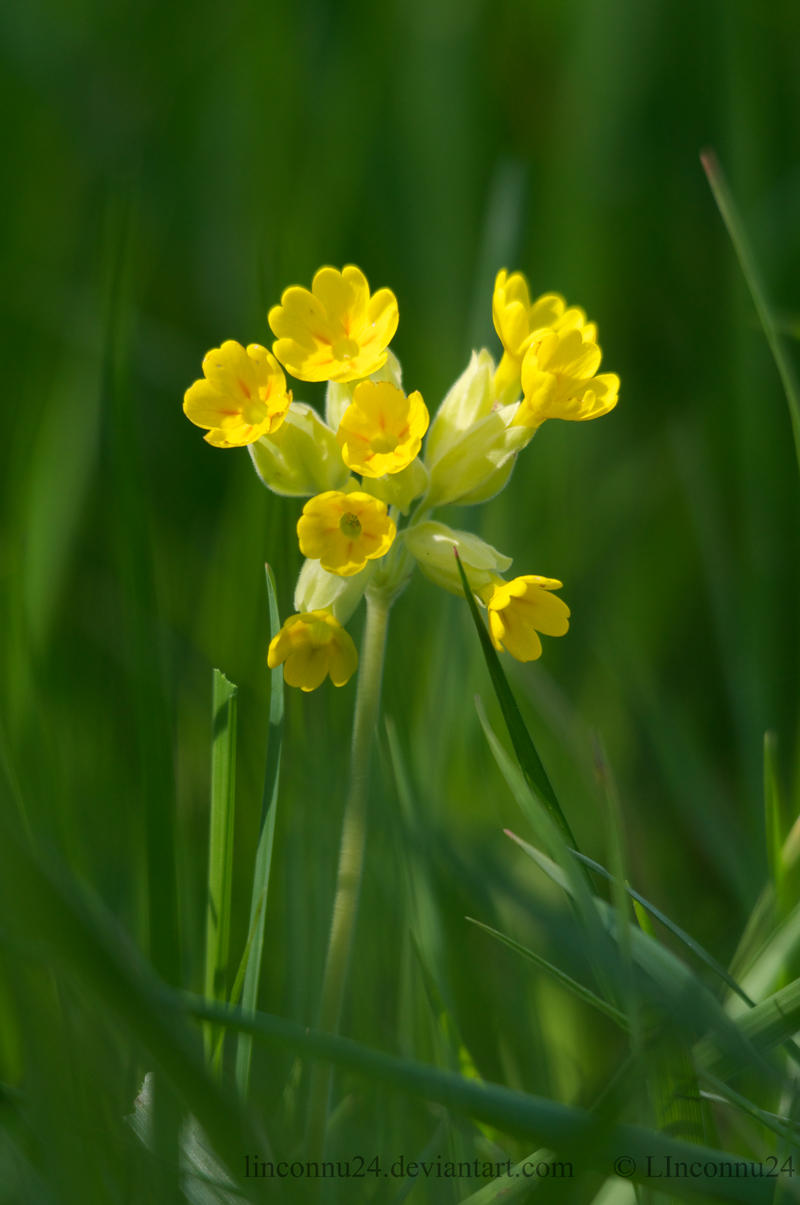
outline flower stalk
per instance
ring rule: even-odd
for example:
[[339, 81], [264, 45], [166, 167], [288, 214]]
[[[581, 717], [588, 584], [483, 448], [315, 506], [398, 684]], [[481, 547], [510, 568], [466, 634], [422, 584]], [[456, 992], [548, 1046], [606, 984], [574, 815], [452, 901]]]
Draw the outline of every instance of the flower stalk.
[[[368, 789], [372, 750], [379, 708], [388, 618], [392, 598], [382, 592], [368, 591], [366, 595], [366, 622], [362, 644], [352, 737], [350, 782], [344, 813], [333, 912], [324, 972], [318, 1027], [325, 1033], [338, 1032], [351, 951], [363, 870], [366, 841]], [[323, 1152], [332, 1074], [330, 1067], [316, 1063], [311, 1081], [308, 1138], [309, 1158], [320, 1157]]]

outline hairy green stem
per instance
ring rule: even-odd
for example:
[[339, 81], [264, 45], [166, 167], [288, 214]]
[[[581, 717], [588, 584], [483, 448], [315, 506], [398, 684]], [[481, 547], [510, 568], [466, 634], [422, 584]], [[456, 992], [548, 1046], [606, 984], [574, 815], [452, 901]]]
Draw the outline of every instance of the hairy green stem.
[[[334, 905], [324, 973], [318, 1028], [333, 1035], [338, 1030], [350, 957], [364, 862], [368, 786], [372, 748], [379, 706], [387, 625], [391, 599], [382, 594], [368, 595], [366, 625], [362, 642], [352, 738], [350, 785], [344, 813]], [[323, 1152], [331, 1083], [331, 1069], [317, 1065], [311, 1079], [308, 1143], [309, 1157], [320, 1157]]]

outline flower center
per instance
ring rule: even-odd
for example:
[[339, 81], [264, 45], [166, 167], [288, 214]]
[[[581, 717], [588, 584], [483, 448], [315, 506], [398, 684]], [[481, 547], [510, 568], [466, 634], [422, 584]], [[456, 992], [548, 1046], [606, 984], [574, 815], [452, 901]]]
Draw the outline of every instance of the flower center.
[[262, 422], [266, 415], [267, 409], [264, 402], [259, 398], [252, 398], [241, 406], [241, 413], [243, 421], [252, 425], [256, 425]]
[[372, 451], [378, 454], [383, 454], [395, 451], [399, 442], [396, 436], [389, 432], [384, 432], [372, 437], [370, 442]]
[[362, 530], [362, 526], [358, 517], [353, 512], [347, 512], [340, 517], [339, 524], [341, 533], [348, 539], [357, 539], [361, 534]]
[[359, 346], [357, 342], [351, 338], [347, 337], [342, 338], [334, 341], [332, 348], [333, 357], [338, 361], [351, 359], [357, 355], [359, 351]]

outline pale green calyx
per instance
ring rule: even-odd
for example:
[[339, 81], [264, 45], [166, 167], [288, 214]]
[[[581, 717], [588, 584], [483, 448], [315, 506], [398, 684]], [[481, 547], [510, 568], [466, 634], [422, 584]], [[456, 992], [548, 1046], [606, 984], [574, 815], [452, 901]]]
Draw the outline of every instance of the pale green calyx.
[[471, 504], [484, 501], [492, 497], [504, 487], [512, 472], [517, 452], [529, 442], [533, 433], [530, 429], [510, 426], [518, 407], [516, 403], [490, 411], [460, 436], [436, 462], [429, 466], [430, 484], [425, 502], [428, 509], [450, 503]]
[[303, 564], [295, 587], [294, 602], [295, 610], [300, 613], [328, 609], [340, 624], [346, 624], [358, 606], [374, 572], [375, 562], [369, 562], [363, 570], [353, 576], [344, 576], [328, 572], [321, 567], [319, 560], [306, 559]]
[[444, 398], [436, 414], [426, 441], [425, 458], [426, 465], [430, 468], [463, 438], [464, 434], [472, 428], [478, 420], [491, 412], [494, 403], [493, 386], [495, 363], [487, 349], [477, 352], [473, 351], [468, 367], [456, 380]]
[[303, 403], [293, 403], [281, 425], [272, 435], [265, 436], [248, 446], [255, 468], [265, 485], [275, 493], [288, 496], [312, 496], [329, 490], [342, 488], [350, 475], [347, 466], [343, 463], [335, 434], [322, 420], [312, 407]]
[[409, 527], [404, 534], [405, 546], [418, 562], [423, 573], [436, 584], [455, 595], [463, 592], [454, 552], [456, 548], [473, 590], [477, 592], [491, 583], [511, 566], [512, 560], [473, 533], [452, 529], [442, 523], [432, 520], [427, 520]]
[[422, 461], [418, 457], [397, 474], [385, 475], [379, 478], [365, 479], [364, 488], [389, 506], [396, 507], [403, 515], [407, 515], [413, 502], [427, 491], [429, 475]]

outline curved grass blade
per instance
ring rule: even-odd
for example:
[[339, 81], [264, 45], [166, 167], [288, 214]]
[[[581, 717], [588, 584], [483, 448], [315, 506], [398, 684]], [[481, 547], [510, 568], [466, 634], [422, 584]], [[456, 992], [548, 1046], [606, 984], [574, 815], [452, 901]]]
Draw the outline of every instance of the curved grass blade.
[[[227, 967], [229, 947], [235, 803], [238, 688], [216, 668], [213, 672], [211, 802], [210, 806], [208, 884], [206, 927], [205, 993], [207, 999], [216, 1000], [225, 999], [224, 979]], [[205, 1032], [206, 1053], [211, 1052], [214, 1035], [208, 1027]]]
[[261, 1012], [247, 1014], [185, 994], [179, 998], [185, 1011], [199, 1020], [216, 1022], [250, 1034], [255, 1038], [358, 1073], [373, 1081], [441, 1105], [451, 1110], [486, 1122], [505, 1132], [521, 1134], [568, 1156], [582, 1172], [592, 1170], [612, 1175], [614, 1158], [623, 1152], [637, 1165], [632, 1180], [646, 1180], [647, 1166], [666, 1165], [666, 1160], [715, 1165], [715, 1174], [668, 1181], [669, 1190], [676, 1199], [729, 1201], [749, 1205], [771, 1205], [773, 1188], [766, 1180], [737, 1176], [737, 1157], [721, 1151], [687, 1142], [639, 1126], [622, 1123], [613, 1124], [584, 1110], [489, 1083], [467, 1079], [448, 1071], [391, 1055], [342, 1037], [316, 1031], [286, 1019]]
[[520, 767], [528, 783], [550, 812], [570, 845], [575, 849], [577, 845], [571, 829], [520, 712], [486, 628], [481, 620], [475, 599], [456, 549], [454, 553], [464, 592], [479, 637], [489, 673]]
[[238, 1101], [208, 1074], [196, 1036], [186, 1022], [179, 996], [160, 979], [104, 907], [57, 863], [36, 856], [7, 817], [0, 811], [0, 903], [6, 922], [0, 938], [7, 961], [18, 960], [18, 971], [30, 960], [43, 962], [55, 975], [63, 976], [113, 1017], [121, 1035], [145, 1052], [165, 1082], [197, 1120], [219, 1158], [250, 1199], [265, 1201], [271, 1198], [266, 1186], [243, 1179], [241, 1152], [257, 1148], [258, 1136]]
[[[626, 883], [625, 888], [627, 894], [661, 924], [711, 970], [735, 993], [747, 1004], [752, 1007], [755, 1003], [722, 965], [693, 938], [650, 901]], [[591, 858], [573, 849], [574, 856], [595, 873], [610, 882], [613, 877], [607, 869]]]
[[530, 1175], [525, 1171], [533, 1164], [539, 1165], [544, 1164], [550, 1166], [556, 1161], [553, 1152], [544, 1147], [530, 1153], [527, 1157], [511, 1167], [509, 1171], [460, 1201], [458, 1205], [494, 1205], [498, 1202], [507, 1205], [524, 1200], [528, 1201], [533, 1191]]
[[[782, 798], [778, 776], [776, 740], [774, 733], [766, 732], [764, 738], [764, 787], [765, 821], [769, 877], [751, 913], [730, 964], [731, 974], [738, 978], [745, 976], [760, 956], [778, 924], [786, 920], [797, 893], [797, 864], [800, 857], [800, 816], [790, 825], [785, 804]], [[789, 831], [783, 841], [781, 835], [787, 827]]]
[[777, 926], [769, 935], [747, 969], [742, 973], [742, 983], [745, 991], [756, 1000], [762, 1000], [780, 983], [782, 974], [800, 949], [800, 904], [796, 904], [792, 911]]
[[[555, 1153], [544, 1147], [530, 1153], [511, 1168], [510, 1174], [504, 1173], [461, 1201], [460, 1205], [505, 1205], [524, 1199], [528, 1200], [534, 1189], [525, 1168], [526, 1164], [543, 1162], [550, 1165], [557, 1161]], [[626, 1081], [634, 1061], [630, 1054], [617, 1068], [589, 1108], [589, 1112], [596, 1116], [602, 1111], [602, 1116], [611, 1117], [612, 1097]], [[624, 1205], [635, 1205], [634, 1187], [614, 1177], [605, 1184], [614, 1182], [629, 1190], [630, 1196]], [[612, 1205], [606, 1193], [602, 1199], [604, 1205]], [[599, 1205], [600, 1197], [594, 1197], [595, 1205]], [[574, 1191], [569, 1195], [574, 1198]]]
[[467, 921], [484, 931], [515, 952], [521, 955], [546, 972], [576, 997], [601, 1012], [626, 1032], [629, 1028], [627, 1020], [623, 1012], [607, 1002], [543, 957], [514, 939], [485, 923], [470, 917], [466, 917]]
[[792, 1120], [766, 1111], [743, 1095], [709, 1072], [703, 1072], [703, 1079], [713, 1091], [702, 1091], [703, 1097], [713, 1103], [722, 1103], [738, 1110], [755, 1120], [782, 1139], [796, 1142], [798, 1137], [798, 1123]]
[[[252, 921], [245, 945], [228, 998], [228, 1003], [232, 1005], [238, 1005], [241, 997], [247, 966], [249, 961], [251, 948], [257, 931], [261, 915], [266, 903], [265, 899], [262, 894], [257, 912]], [[213, 1056], [212, 1062], [215, 1067], [220, 1066], [224, 1044], [225, 1034], [222, 1030], [219, 1034]]]
[[[737, 1026], [741, 1034], [757, 1049], [765, 1052], [778, 1045], [784, 1045], [795, 1061], [800, 1061], [793, 1037], [800, 1027], [800, 978], [782, 988], [736, 1019]], [[742, 1066], [741, 1061], [729, 1060], [705, 1037], [696, 1048], [697, 1058], [706, 1070], [714, 1068], [722, 1075], [723, 1071], [718, 1069], [724, 1066], [724, 1075]]]
[[700, 157], [708, 182], [732, 243], [780, 377], [788, 405], [798, 465], [800, 469], [800, 388], [792, 363], [785, 350], [774, 319], [752, 249], [723, 171], [713, 150], [705, 149]]
[[616, 1002], [619, 995], [614, 980], [607, 975], [608, 959], [603, 957], [609, 944], [609, 937], [598, 913], [598, 903], [587, 874], [579, 870], [561, 831], [541, 802], [520, 768], [510, 758], [486, 719], [480, 700], [476, 700], [476, 707], [483, 730], [495, 758], [508, 786], [521, 809], [528, 818], [538, 838], [557, 858], [563, 886], [579, 918], [587, 938], [587, 955], [597, 982], [609, 1000]]
[[[630, 929], [632, 959], [656, 991], [653, 1001], [662, 1010], [668, 1007], [673, 1021], [690, 1034], [698, 1038], [707, 1031], [709, 1036], [702, 1038], [699, 1044], [705, 1051], [705, 1063], [711, 1065], [721, 1057], [738, 1066], [748, 1065], [756, 1067], [770, 1079], [775, 1079], [776, 1072], [764, 1058], [747, 1023], [753, 1018], [755, 1008], [735, 1021], [730, 1018], [719, 1002], [685, 962], [659, 942], [637, 928]], [[563, 869], [539, 850], [509, 831], [508, 836], [558, 885], [568, 892], [573, 892], [573, 884], [564, 873]], [[612, 937], [616, 937], [616, 914], [614, 909], [604, 901], [595, 897], [594, 902], [603, 927]]]
[[[631, 1047], [634, 1052], [641, 1052], [643, 1045], [643, 1023], [634, 982], [634, 972], [631, 948], [631, 924], [636, 925], [632, 904], [626, 892], [626, 881], [622, 810], [615, 780], [600, 735], [595, 732], [593, 741], [595, 774], [605, 801], [606, 825], [608, 837], [608, 855], [613, 870], [610, 874], [611, 900], [615, 911], [621, 967], [620, 984], [622, 1001], [631, 1036]], [[661, 1075], [658, 1079], [663, 1082], [665, 1076]]]
[[[283, 695], [283, 674], [280, 666], [270, 671], [270, 696], [269, 729], [259, 839], [256, 853], [251, 901], [248, 946], [243, 957], [245, 964], [242, 998], [242, 1008], [248, 1011], [255, 1011], [261, 969], [268, 893], [279, 787], [284, 706]], [[247, 1099], [252, 1053], [252, 1039], [246, 1031], [239, 1035], [236, 1057], [236, 1081], [242, 1099]], [[271, 568], [265, 565], [271, 638], [279, 632], [280, 626], [275, 583]]]

